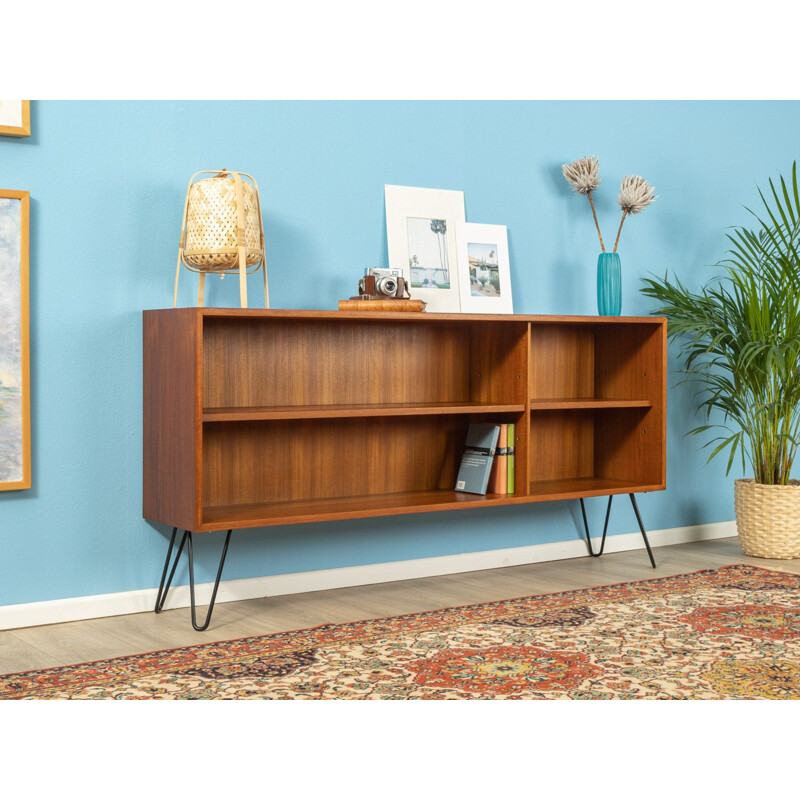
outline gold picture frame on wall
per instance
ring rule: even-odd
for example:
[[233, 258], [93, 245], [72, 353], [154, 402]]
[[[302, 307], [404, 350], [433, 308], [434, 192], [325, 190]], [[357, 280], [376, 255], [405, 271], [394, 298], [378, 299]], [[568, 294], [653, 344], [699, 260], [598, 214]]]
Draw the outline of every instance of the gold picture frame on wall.
[[30, 399], [29, 306], [29, 238], [30, 192], [0, 189], [0, 491], [26, 489], [31, 488]]
[[0, 135], [22, 137], [28, 137], [31, 135], [30, 112], [30, 101], [26, 100], [0, 100]]

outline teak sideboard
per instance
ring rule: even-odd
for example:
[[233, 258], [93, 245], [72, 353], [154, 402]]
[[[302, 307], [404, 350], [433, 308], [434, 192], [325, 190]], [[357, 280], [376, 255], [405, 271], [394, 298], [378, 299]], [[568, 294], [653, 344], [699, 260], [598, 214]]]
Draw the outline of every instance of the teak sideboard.
[[[629, 494], [643, 532], [634, 493], [665, 489], [666, 367], [666, 320], [662, 318], [490, 315], [188, 308], [144, 311], [144, 402], [143, 517], [174, 527], [156, 610], [163, 606], [166, 573], [177, 529], [185, 530], [176, 561], [185, 542], [192, 568], [192, 532], [228, 530], [225, 553], [232, 529], [570, 499], [609, 495]], [[515, 423], [516, 490], [513, 495], [473, 495], [453, 491], [469, 422]]]

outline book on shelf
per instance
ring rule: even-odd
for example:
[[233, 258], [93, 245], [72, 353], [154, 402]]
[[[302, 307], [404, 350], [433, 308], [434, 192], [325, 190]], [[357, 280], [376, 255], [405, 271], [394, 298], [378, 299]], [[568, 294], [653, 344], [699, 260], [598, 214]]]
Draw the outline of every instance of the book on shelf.
[[500, 431], [500, 425], [492, 424], [471, 423], [468, 429], [464, 451], [458, 473], [455, 487], [456, 491], [478, 494], [486, 494]]
[[507, 494], [515, 494], [515, 423], [509, 423], [507, 437]]
[[515, 425], [511, 423], [502, 423], [500, 429], [494, 462], [488, 486], [488, 492], [498, 494], [514, 494], [515, 490]]
[[348, 300], [339, 300], [338, 305], [340, 311], [375, 311], [398, 312], [422, 312], [425, 310], [426, 302], [418, 299], [405, 299], [389, 298], [377, 300], [369, 299], [361, 299], [357, 297], [352, 297]]
[[496, 494], [508, 494], [508, 425], [505, 423], [501, 423], [496, 450], [488, 487], [488, 492]]

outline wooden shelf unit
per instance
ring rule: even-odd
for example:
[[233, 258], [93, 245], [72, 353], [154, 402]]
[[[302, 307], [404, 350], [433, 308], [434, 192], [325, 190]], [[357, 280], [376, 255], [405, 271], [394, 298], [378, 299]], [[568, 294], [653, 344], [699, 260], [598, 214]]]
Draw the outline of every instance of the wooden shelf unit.
[[[566, 317], [187, 308], [144, 311], [144, 518], [186, 530], [206, 531], [480, 507], [665, 489], [666, 325], [664, 318]], [[472, 495], [453, 491], [468, 424], [475, 421], [516, 423], [516, 492], [512, 495]]]

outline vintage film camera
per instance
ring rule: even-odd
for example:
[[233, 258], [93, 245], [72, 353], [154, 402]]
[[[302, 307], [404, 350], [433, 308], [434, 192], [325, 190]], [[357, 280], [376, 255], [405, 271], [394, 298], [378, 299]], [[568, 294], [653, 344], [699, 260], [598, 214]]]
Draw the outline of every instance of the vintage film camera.
[[367, 268], [364, 276], [359, 282], [359, 297], [363, 299], [375, 299], [379, 300], [388, 298], [403, 299], [410, 296], [408, 285], [402, 275], [402, 271], [397, 269], [377, 268]]

